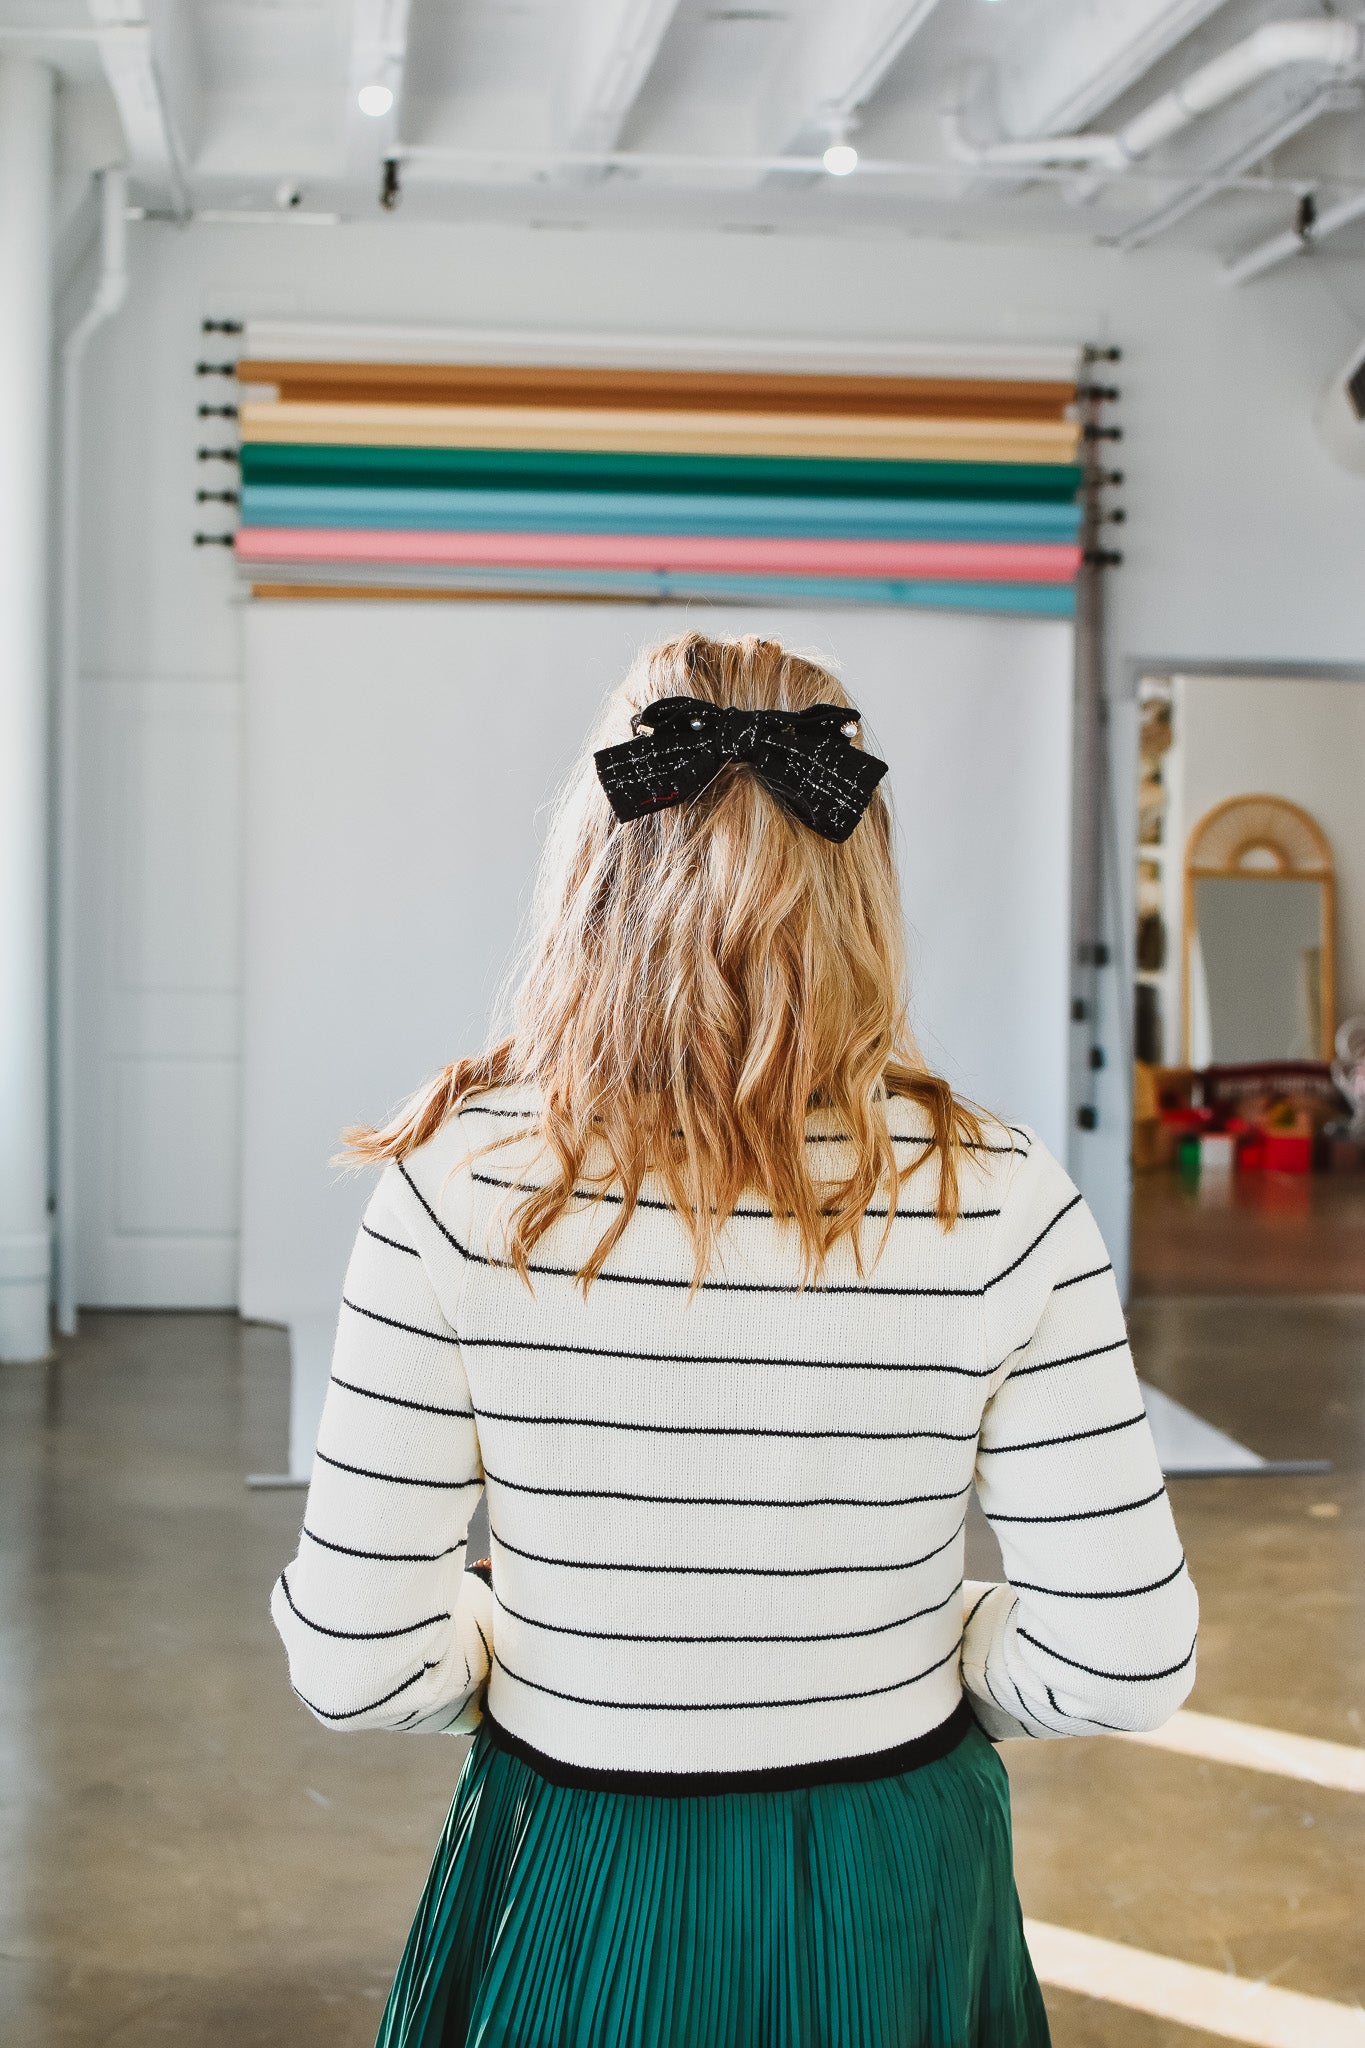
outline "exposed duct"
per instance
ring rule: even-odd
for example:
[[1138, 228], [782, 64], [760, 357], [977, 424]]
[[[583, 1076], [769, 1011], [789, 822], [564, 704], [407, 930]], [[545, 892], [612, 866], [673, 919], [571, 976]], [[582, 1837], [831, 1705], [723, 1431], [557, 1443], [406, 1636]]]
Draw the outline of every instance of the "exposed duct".
[[1340, 78], [1354, 77], [1365, 63], [1365, 30], [1360, 23], [1337, 20], [1292, 20], [1267, 23], [1156, 99], [1118, 130], [976, 144], [965, 138], [956, 112], [945, 117], [944, 132], [949, 153], [960, 163], [993, 168], [1074, 164], [1120, 174], [1199, 119], [1267, 77], [1295, 66], [1314, 66]]

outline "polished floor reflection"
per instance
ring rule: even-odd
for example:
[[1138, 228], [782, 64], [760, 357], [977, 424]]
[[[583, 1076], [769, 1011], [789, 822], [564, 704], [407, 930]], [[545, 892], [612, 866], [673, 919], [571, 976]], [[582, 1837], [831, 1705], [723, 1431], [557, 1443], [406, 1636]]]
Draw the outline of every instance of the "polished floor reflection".
[[[285, 1422], [282, 1336], [224, 1316], [92, 1315], [55, 1365], [0, 1371], [0, 1537], [4, 1540], [0, 1693], [5, 1813], [0, 1832], [0, 2041], [7, 2048], [129, 2048], [162, 2042], [211, 2048], [368, 2048], [462, 1753], [454, 1739], [327, 1734], [292, 1700], [265, 1606], [271, 1580], [294, 1542], [300, 1495], [247, 1493], [242, 1474], [278, 1465]], [[1365, 1595], [1357, 1565], [1365, 1532], [1365, 1302], [1225, 1299], [1140, 1301], [1132, 1320], [1145, 1377], [1267, 1456], [1332, 1458], [1329, 1476], [1176, 1481], [1176, 1506], [1205, 1607], [1197, 1710], [1347, 1744], [1365, 1744]], [[1009, 1746], [1021, 1893], [1031, 1918], [1348, 2005], [1365, 1997], [1365, 1797], [1275, 1775], [1114, 1741]], [[1101, 1999], [1048, 1991], [1057, 2048], [1196, 2048], [1214, 2036]]]
[[1166, 1169], [1135, 1176], [1132, 1248], [1132, 1294], [1365, 1294], [1365, 1172], [1333, 1174], [1213, 1173], [1190, 1179]]

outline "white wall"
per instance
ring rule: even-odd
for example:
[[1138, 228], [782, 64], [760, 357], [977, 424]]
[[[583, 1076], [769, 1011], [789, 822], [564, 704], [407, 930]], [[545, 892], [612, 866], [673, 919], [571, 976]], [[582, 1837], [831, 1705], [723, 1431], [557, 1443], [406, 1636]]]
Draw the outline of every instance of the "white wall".
[[[217, 525], [192, 499], [206, 475], [193, 453], [215, 426], [195, 420], [200, 317], [251, 313], [650, 330], [869, 338], [1110, 338], [1121, 343], [1124, 441], [1114, 452], [1126, 473], [1125, 565], [1109, 581], [1110, 642], [1116, 675], [1125, 659], [1351, 662], [1365, 637], [1365, 581], [1344, 535], [1357, 529], [1363, 485], [1332, 467], [1312, 436], [1310, 413], [1320, 387], [1365, 324], [1343, 301], [1354, 285], [1350, 265], [1324, 251], [1239, 294], [1217, 287], [1208, 257], [839, 239], [419, 227], [395, 221], [344, 230], [136, 227], [129, 306], [92, 348], [85, 495], [85, 868], [103, 878], [100, 917], [137, 927], [150, 917], [146, 871], [111, 868], [114, 846], [131, 833], [141, 800], [137, 778], [115, 772], [106, 740], [109, 690], [184, 692], [187, 755], [204, 763], [222, 720], [198, 686], [241, 687], [232, 567], [219, 551], [191, 548], [194, 524]], [[87, 924], [82, 1011], [89, 1077], [83, 1104], [86, 1176], [94, 1176], [79, 1258], [83, 1300], [164, 1299], [170, 1277], [146, 1274], [128, 1217], [169, 1246], [183, 1186], [201, 1184], [199, 1222], [222, 1249], [234, 1203], [235, 1146], [226, 1137], [232, 989], [214, 979], [215, 1035], [125, 1036], [108, 945]], [[1115, 1241], [1126, 1232], [1127, 1087], [1111, 986], [1099, 1132], [1073, 1141], [1073, 1162]], [[212, 794], [214, 770], [187, 767], [188, 787], [206, 794], [167, 817], [166, 859], [208, 878], [220, 907], [238, 886], [236, 825]], [[137, 1204], [118, 1212], [109, 1189], [122, 1073], [145, 1060], [137, 1104], [124, 1088], [125, 1135], [160, 1100]], [[1127, 766], [1116, 782], [1121, 841], [1133, 801]], [[170, 972], [175, 987], [200, 989], [195, 966]]]
[[1229, 796], [1270, 793], [1297, 803], [1318, 821], [1330, 841], [1337, 870], [1336, 1019], [1365, 1013], [1365, 683], [1313, 679], [1183, 675], [1176, 678], [1175, 715], [1177, 742], [1171, 763], [1182, 834], [1171, 863], [1168, 922], [1177, 965], [1173, 997], [1173, 1030], [1179, 1032], [1179, 975], [1183, 970], [1180, 881], [1186, 840], [1206, 811]]
[[82, 843], [79, 881], [84, 999], [78, 1020], [80, 1300], [110, 1305], [231, 1306], [237, 1299], [241, 797], [240, 762], [241, 693], [234, 679], [184, 676], [87, 679], [84, 689]]

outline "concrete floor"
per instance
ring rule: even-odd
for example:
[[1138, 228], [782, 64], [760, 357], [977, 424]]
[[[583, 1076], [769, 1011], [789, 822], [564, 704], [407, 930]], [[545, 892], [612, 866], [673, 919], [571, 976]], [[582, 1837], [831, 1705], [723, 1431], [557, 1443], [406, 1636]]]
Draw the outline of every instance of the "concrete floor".
[[[325, 1733], [292, 1698], [265, 1607], [270, 1583], [293, 1546], [301, 1495], [247, 1493], [241, 1475], [278, 1466], [286, 1423], [282, 1335], [223, 1316], [93, 1314], [54, 1365], [0, 1371], [0, 1800], [0, 2043], [10, 2048], [137, 2048], [161, 2041], [203, 2048], [368, 2048], [463, 1751], [454, 1739]], [[1145, 1375], [1263, 1453], [1336, 1460], [1331, 1477], [1178, 1481], [1175, 1502], [1205, 1607], [1197, 1708], [1337, 1741], [1365, 1742], [1365, 1598], [1358, 1566], [1365, 1529], [1365, 1301], [1141, 1301], [1132, 1322]], [[1114, 1741], [1008, 1745], [1024, 1909], [1037, 1918], [1348, 2003], [1365, 1998], [1365, 1800]], [[1197, 2048], [1213, 2038], [1093, 2000], [1048, 1992], [1057, 2048]]]

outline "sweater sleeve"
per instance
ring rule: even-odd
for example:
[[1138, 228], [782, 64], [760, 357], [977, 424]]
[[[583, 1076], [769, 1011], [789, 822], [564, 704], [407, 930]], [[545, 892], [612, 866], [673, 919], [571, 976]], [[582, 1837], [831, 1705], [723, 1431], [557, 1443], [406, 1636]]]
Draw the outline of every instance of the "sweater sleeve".
[[1004, 1200], [984, 1292], [987, 1357], [999, 1361], [983, 1417], [976, 1471], [977, 1495], [1000, 1543], [1007, 1583], [964, 1587], [963, 1681], [988, 1734], [1049, 1736], [1147, 1730], [1162, 1725], [1186, 1698], [1194, 1681], [1197, 1608], [1126, 1337], [1123, 1312], [1110, 1261], [1095, 1221], [1072, 1182], [1035, 1136]]
[[455, 1331], [443, 1312], [415, 1240], [420, 1234], [411, 1192], [397, 1167], [389, 1166], [367, 1207], [346, 1274], [331, 1372], [297, 1556], [280, 1575], [271, 1598], [272, 1617], [286, 1647], [293, 1689], [320, 1721], [339, 1729], [385, 1728], [413, 1732], [469, 1729], [476, 1725], [491, 1657], [492, 1593], [482, 1578], [465, 1570], [466, 1532], [484, 1482], [476, 1423]]

